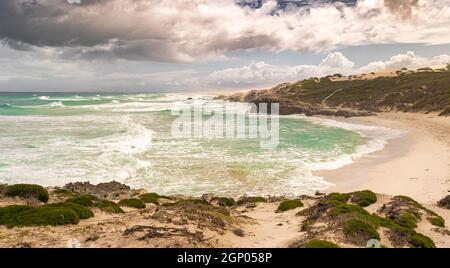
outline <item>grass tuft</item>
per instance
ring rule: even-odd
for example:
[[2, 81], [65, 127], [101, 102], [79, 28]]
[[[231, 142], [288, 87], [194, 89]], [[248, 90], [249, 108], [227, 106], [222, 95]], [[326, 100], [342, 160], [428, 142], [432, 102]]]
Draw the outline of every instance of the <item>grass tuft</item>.
[[304, 205], [301, 201], [302, 200], [295, 199], [297, 200], [288, 200], [284, 201], [279, 205], [277, 211], [275, 212], [283, 212], [301, 207], [305, 206]]
[[49, 198], [49, 195], [47, 190], [41, 186], [37, 185], [29, 184], [18, 184], [14, 185], [11, 185], [6, 187], [5, 195], [13, 197], [18, 196], [19, 196], [23, 198], [33, 198], [39, 200], [43, 202], [47, 202]]
[[126, 199], [120, 200], [118, 204], [123, 207], [128, 207], [141, 209], [146, 207], [144, 202], [139, 199], [134, 199], [134, 198], [132, 199]]
[[365, 191], [360, 191], [353, 193], [351, 200], [351, 202], [359, 205], [362, 207], [366, 207], [377, 202], [377, 198], [376, 194], [371, 191], [367, 190]]
[[339, 246], [331, 242], [326, 241], [322, 240], [311, 240], [303, 247], [306, 248], [340, 248]]

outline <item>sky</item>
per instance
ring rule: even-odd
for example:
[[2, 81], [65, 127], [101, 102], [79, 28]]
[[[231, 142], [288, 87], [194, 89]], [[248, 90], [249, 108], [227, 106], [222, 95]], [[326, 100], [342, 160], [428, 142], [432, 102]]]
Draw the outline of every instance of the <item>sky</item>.
[[415, 68], [450, 63], [450, 0], [277, 0], [26, 0], [0, 0], [0, 91], [87, 91], [150, 92], [215, 91], [267, 88], [282, 83], [339, 73], [347, 75], [381, 70], [388, 68]]

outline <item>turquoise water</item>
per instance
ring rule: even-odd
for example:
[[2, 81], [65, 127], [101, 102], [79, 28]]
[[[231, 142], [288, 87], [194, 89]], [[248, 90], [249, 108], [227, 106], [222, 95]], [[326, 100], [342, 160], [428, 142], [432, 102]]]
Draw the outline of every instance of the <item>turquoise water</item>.
[[[174, 103], [186, 103], [188, 97], [210, 99], [210, 96], [179, 94], [110, 94], [94, 93], [90, 94], [40, 93], [0, 93], [0, 183], [14, 183], [23, 182], [47, 185], [63, 185], [71, 181], [88, 180], [95, 183], [114, 180], [164, 194], [200, 195], [204, 193], [217, 193], [230, 195], [253, 194], [310, 194], [327, 188], [331, 185], [321, 178], [313, 175], [314, 170], [336, 168], [349, 163], [364, 154], [381, 148], [384, 140], [378, 137], [384, 130], [327, 120], [294, 116], [280, 118], [280, 142], [276, 149], [269, 150], [261, 148], [259, 139], [223, 139], [177, 138], [171, 136], [171, 126], [176, 117], [170, 113]], [[369, 137], [371, 132], [378, 136]]]

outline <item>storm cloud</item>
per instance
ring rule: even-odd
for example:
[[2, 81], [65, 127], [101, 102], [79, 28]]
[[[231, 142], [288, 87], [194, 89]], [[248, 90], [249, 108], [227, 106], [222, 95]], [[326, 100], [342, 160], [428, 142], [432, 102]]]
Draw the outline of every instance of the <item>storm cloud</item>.
[[258, 9], [239, 5], [231, 0], [81, 0], [80, 4], [70, 3], [66, 0], [1, 0], [0, 5], [0, 38], [13, 49], [24, 49], [48, 47], [59, 49], [61, 57], [85, 59], [124, 59], [136, 61], [143, 60], [162, 62], [196, 62], [225, 59], [227, 52], [256, 49], [274, 52], [290, 50], [297, 51], [314, 51], [323, 52], [346, 46], [379, 43], [418, 43], [441, 44], [450, 42], [450, 0], [360, 0], [354, 5], [343, 5], [333, 1], [308, 8], [300, 7], [280, 9], [276, 1], [263, 1]]

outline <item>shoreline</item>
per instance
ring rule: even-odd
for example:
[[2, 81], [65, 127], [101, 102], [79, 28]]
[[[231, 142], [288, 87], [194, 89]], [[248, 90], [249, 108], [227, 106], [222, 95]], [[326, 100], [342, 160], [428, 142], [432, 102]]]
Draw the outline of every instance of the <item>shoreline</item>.
[[390, 140], [382, 150], [363, 156], [351, 164], [334, 170], [327, 170], [317, 171], [313, 174], [321, 177], [335, 185], [325, 192], [349, 192], [368, 189], [380, 193], [390, 195], [406, 195], [425, 203], [432, 204], [450, 193], [450, 135], [450, 119], [433, 114], [403, 113], [381, 113], [376, 116], [346, 119], [341, 121], [353, 123], [379, 126], [407, 131], [402, 136]]

